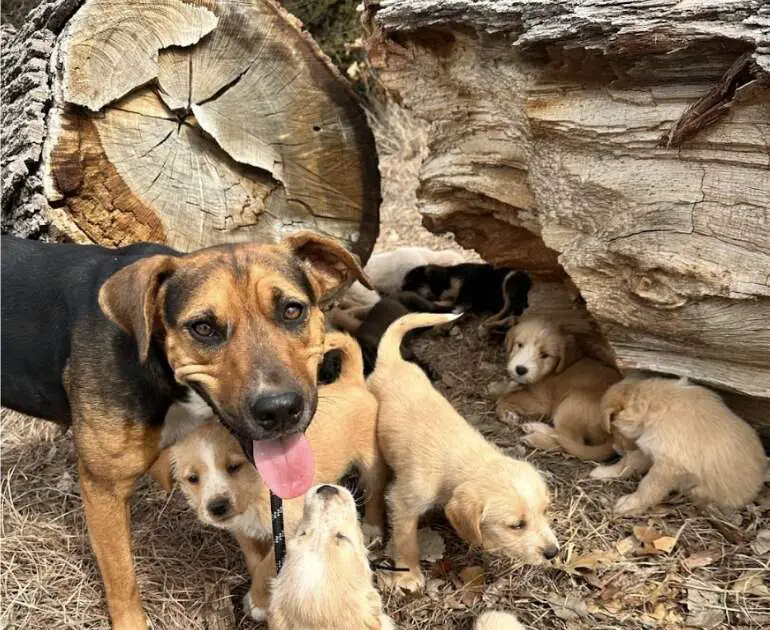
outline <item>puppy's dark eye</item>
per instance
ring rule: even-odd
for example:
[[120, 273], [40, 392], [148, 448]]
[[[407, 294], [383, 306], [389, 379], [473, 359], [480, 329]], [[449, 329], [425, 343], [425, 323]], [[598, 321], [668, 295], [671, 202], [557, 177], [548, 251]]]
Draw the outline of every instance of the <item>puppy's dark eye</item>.
[[336, 539], [341, 542], [350, 542], [350, 539], [343, 534], [339, 532], [335, 535]]
[[522, 521], [515, 523], [510, 524], [509, 527], [514, 530], [520, 530], [525, 528], [526, 526], [526, 521]]
[[199, 482], [199, 478], [197, 474], [195, 473], [190, 473], [186, 478], [189, 483], [194, 485], [198, 483]]
[[242, 466], [242, 462], [238, 462], [240, 463], [232, 463], [227, 466], [227, 470], [228, 474], [232, 475], [239, 471], [240, 470]]
[[521, 348], [523, 347], [523, 344], [520, 342], [516, 342], [515, 346], [520, 349]]
[[544, 352], [541, 353], [541, 358], [545, 359], [549, 358], [550, 355], [548, 353]]
[[305, 305], [296, 301], [290, 301], [283, 305], [281, 313], [281, 317], [288, 322], [296, 322], [302, 319], [305, 313], [306, 309]]

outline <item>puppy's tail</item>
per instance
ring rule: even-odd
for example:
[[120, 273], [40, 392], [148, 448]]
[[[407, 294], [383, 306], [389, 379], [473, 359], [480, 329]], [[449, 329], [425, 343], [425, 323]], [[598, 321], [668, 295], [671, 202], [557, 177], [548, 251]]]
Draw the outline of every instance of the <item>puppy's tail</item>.
[[614, 454], [615, 450], [612, 439], [600, 444], [592, 445], [585, 444], [569, 436], [557, 432], [554, 436], [555, 439], [564, 450], [570, 454], [582, 460], [598, 461], [602, 461], [606, 460]]
[[336, 382], [341, 383], [346, 383], [357, 384], [365, 386], [364, 369], [362, 354], [361, 349], [357, 341], [348, 334], [340, 332], [329, 332], [325, 338], [325, 351], [337, 349], [342, 352], [341, 370], [340, 375]]
[[391, 323], [383, 335], [378, 346], [377, 365], [389, 363], [402, 359], [400, 348], [404, 335], [414, 329], [434, 326], [451, 322], [457, 319], [462, 314], [448, 313], [411, 313], [403, 316]]

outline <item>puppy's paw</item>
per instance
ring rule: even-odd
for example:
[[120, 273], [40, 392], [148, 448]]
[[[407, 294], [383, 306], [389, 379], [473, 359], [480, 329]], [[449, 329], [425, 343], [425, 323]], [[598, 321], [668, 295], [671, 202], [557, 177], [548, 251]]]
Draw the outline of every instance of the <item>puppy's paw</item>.
[[364, 538], [365, 546], [370, 547], [381, 543], [384, 539], [384, 529], [382, 525], [376, 525], [363, 522], [361, 527]]
[[589, 474], [590, 478], [597, 479], [614, 479], [620, 476], [618, 471], [615, 466], [598, 466], [592, 470]]
[[527, 434], [522, 438], [522, 442], [531, 447], [546, 451], [560, 450], [559, 442], [555, 439], [553, 428], [548, 425], [540, 423], [527, 423], [520, 426]]
[[510, 392], [510, 383], [506, 381], [497, 381], [489, 384], [487, 388], [487, 393], [490, 399], [496, 399]]
[[252, 603], [251, 591], [247, 593], [243, 598], [243, 604], [244, 612], [254, 620], [258, 622], [263, 622], [266, 618], [266, 609]]
[[527, 423], [520, 424], [522, 430], [526, 433], [530, 434], [537, 433], [535, 434], [551, 435], [554, 433], [554, 429], [549, 425], [544, 423], [536, 422], [531, 422]]
[[378, 575], [382, 582], [386, 587], [406, 593], [419, 593], [424, 589], [426, 581], [423, 573], [419, 570], [410, 570], [408, 571], [379, 571]]
[[616, 515], [623, 516], [639, 514], [644, 511], [646, 506], [641, 502], [636, 494], [633, 493], [620, 497], [617, 501], [614, 507], [614, 511]]
[[498, 402], [496, 409], [498, 419], [505, 424], [512, 426], [517, 425], [521, 419], [521, 416], [513, 409], [501, 402]]

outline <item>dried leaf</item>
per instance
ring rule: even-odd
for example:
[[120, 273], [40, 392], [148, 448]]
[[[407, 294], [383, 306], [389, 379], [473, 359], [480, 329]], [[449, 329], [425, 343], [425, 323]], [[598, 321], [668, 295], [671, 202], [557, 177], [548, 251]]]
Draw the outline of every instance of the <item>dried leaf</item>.
[[625, 556], [631, 553], [637, 545], [636, 540], [633, 536], [630, 536], [616, 542], [615, 547], [617, 551], [621, 556]]
[[735, 593], [746, 595], [753, 595], [759, 597], [766, 597], [770, 598], [770, 590], [764, 582], [761, 572], [757, 571], [744, 571], [741, 575], [732, 585], [731, 590]]
[[708, 566], [722, 557], [719, 549], [710, 549], [693, 553], [685, 559], [683, 560], [682, 565], [688, 570], [692, 570], [696, 568]]
[[478, 592], [483, 592], [484, 588], [485, 573], [483, 568], [480, 566], [469, 566], [462, 570], [459, 575], [460, 579], [462, 580], [464, 589], [469, 590], [474, 590]]
[[650, 556], [663, 555], [663, 551], [659, 550], [650, 542], [644, 542], [634, 550], [634, 556], [640, 557], [645, 556]]
[[719, 626], [724, 620], [724, 611], [720, 603], [720, 596], [719, 589], [714, 585], [713, 590], [706, 590], [696, 587], [700, 585], [689, 585], [687, 593], [687, 607], [689, 613], [687, 617], [687, 624], [691, 626], [695, 626], [703, 628], [713, 628]]
[[421, 560], [429, 563], [433, 563], [443, 558], [445, 551], [445, 544], [443, 539], [438, 532], [428, 527], [418, 530], [418, 537], [421, 553]]
[[551, 595], [546, 598], [546, 600], [552, 608], [555, 615], [559, 618], [566, 621], [589, 617], [590, 614], [585, 601], [574, 596], [569, 595], [565, 597], [561, 597], [557, 595]]
[[651, 543], [662, 536], [663, 533], [652, 527], [642, 526], [634, 526], [632, 531], [635, 538], [642, 543]]
[[570, 559], [568, 562], [563, 564], [562, 567], [566, 572], [578, 575], [601, 568], [609, 566], [616, 562], [619, 558], [618, 554], [613, 551], [597, 551]]
[[676, 538], [669, 536], [663, 536], [653, 541], [653, 545], [657, 550], [669, 553], [673, 550], [677, 542]]
[[759, 556], [764, 555], [770, 552], [770, 529], [761, 529], [757, 534], [755, 540], [751, 542], [752, 551]]

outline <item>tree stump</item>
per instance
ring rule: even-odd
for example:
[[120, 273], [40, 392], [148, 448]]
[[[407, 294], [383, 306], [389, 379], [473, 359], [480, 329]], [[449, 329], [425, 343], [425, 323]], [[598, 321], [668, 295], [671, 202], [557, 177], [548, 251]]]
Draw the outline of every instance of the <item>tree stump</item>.
[[18, 32], [4, 30], [3, 230], [38, 238], [53, 230], [71, 240], [117, 246], [141, 240], [163, 242], [183, 250], [238, 240], [276, 241], [291, 231], [310, 229], [342, 239], [361, 259], [367, 259], [378, 233], [379, 182], [375, 146], [362, 108], [344, 80], [296, 19], [271, 0], [58, 0], [40, 5]]
[[461, 244], [475, 249], [488, 261], [526, 268], [542, 279], [568, 276], [576, 285], [623, 368], [683, 375], [720, 389], [740, 414], [759, 425], [770, 439], [770, 17], [770, 5], [753, 0], [664, 0], [653, 2], [545, 0], [481, 2], [466, 0], [373, 0], [367, 3], [370, 60], [387, 92], [406, 107], [426, 131], [430, 150], [422, 165], [418, 195], [424, 224], [432, 231], [453, 231]]

